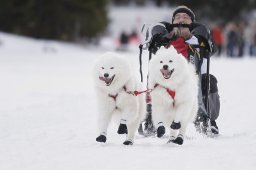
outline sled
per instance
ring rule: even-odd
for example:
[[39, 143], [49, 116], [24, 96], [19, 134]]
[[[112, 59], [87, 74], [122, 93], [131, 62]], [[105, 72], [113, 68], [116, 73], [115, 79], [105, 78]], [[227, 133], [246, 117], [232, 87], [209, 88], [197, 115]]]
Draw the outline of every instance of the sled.
[[[142, 54], [143, 50], [148, 50], [149, 54], [148, 59], [150, 61], [153, 53], [154, 55], [158, 49], [162, 46], [168, 45], [164, 43], [162, 44], [156, 44], [155, 37], [170, 33], [166, 30], [171, 30], [175, 27], [185, 27], [189, 28], [192, 32], [197, 27], [203, 27], [198, 33], [201, 37], [200, 33], [209, 36], [205, 39], [209, 45], [209, 55], [203, 57], [207, 58], [207, 70], [205, 82], [206, 86], [206, 92], [203, 98], [204, 105], [206, 110], [209, 115], [209, 96], [210, 88], [209, 84], [210, 80], [210, 54], [214, 54], [214, 47], [210, 39], [210, 35], [206, 27], [202, 25], [197, 23], [187, 24], [173, 24], [159, 23], [155, 25], [144, 24], [141, 31], [145, 38], [145, 40], [139, 47], [140, 53], [139, 51], [140, 74], [141, 78], [141, 82], [143, 82], [142, 63]], [[147, 94], [146, 101], [147, 105], [146, 110], [146, 117], [144, 121], [139, 125], [138, 133], [146, 137], [151, 136], [156, 136], [156, 131], [152, 121], [152, 107], [151, 103], [150, 94]], [[194, 123], [197, 131], [198, 132], [209, 137], [216, 137], [216, 135], [211, 132], [210, 126], [210, 120], [209, 116], [206, 117], [202, 118], [198, 116], [197, 117]], [[148, 75], [147, 77], [147, 87], [148, 85]]]

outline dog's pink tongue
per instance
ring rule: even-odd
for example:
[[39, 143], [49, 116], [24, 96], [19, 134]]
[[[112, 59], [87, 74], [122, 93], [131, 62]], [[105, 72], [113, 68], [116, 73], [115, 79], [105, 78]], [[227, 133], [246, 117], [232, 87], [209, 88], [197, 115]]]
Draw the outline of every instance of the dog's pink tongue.
[[105, 81], [107, 84], [111, 82], [111, 78], [106, 78]]
[[161, 69], [162, 74], [167, 75], [169, 74], [169, 70]]
[[103, 77], [99, 77], [100, 80], [105, 81], [105, 78]]
[[100, 77], [98, 78], [108, 84], [109, 83], [111, 82], [111, 78]]

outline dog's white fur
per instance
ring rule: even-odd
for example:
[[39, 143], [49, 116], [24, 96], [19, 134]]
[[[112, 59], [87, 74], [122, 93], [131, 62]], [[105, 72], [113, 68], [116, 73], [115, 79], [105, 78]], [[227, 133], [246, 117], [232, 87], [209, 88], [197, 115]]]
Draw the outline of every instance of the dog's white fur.
[[[170, 140], [177, 138], [178, 134], [184, 136], [185, 134], [188, 123], [194, 121], [197, 111], [198, 105], [198, 101], [197, 97], [198, 93], [198, 77], [195, 70], [194, 66], [187, 61], [183, 55], [177, 53], [176, 49], [172, 46], [167, 49], [163, 47], [158, 50], [156, 55], [152, 57], [149, 66], [149, 88], [154, 90], [151, 92], [152, 102], [152, 115], [154, 124], [157, 129], [162, 124], [158, 122], [163, 122], [165, 127], [169, 127], [173, 121], [176, 123], [180, 122], [182, 127], [178, 130], [170, 129]], [[164, 65], [168, 65], [168, 70], [167, 78], [164, 77], [161, 71]], [[174, 99], [167, 93], [166, 87], [176, 92]], [[169, 74], [172, 69], [174, 69], [171, 75]], [[156, 87], [155, 86], [156, 84], [160, 84]]]
[[[106, 136], [109, 123], [113, 115], [117, 113], [121, 115], [121, 120], [125, 120], [122, 123], [127, 125], [128, 132], [127, 136], [126, 141], [133, 141], [136, 132], [138, 128], [140, 123], [144, 117], [145, 101], [145, 95], [143, 94], [137, 96], [127, 93], [130, 92], [139, 91], [143, 89], [142, 83], [136, 79], [132, 73], [131, 67], [127, 59], [117, 53], [111, 52], [107, 52], [98, 59], [95, 64], [94, 69], [94, 79], [98, 102], [99, 114], [98, 118], [99, 132], [100, 135], [104, 135]], [[105, 73], [109, 74], [109, 78], [114, 76], [112, 83], [108, 85], [99, 77], [104, 77]], [[113, 96], [117, 95], [115, 100], [111, 97], [109, 95]], [[126, 89], [125, 91], [124, 86]]]

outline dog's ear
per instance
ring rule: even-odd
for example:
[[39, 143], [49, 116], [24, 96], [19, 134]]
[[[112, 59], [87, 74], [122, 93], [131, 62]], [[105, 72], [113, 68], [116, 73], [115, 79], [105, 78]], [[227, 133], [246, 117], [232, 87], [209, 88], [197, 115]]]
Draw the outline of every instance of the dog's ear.
[[174, 45], [170, 45], [169, 49], [171, 50], [176, 49], [172, 46]]

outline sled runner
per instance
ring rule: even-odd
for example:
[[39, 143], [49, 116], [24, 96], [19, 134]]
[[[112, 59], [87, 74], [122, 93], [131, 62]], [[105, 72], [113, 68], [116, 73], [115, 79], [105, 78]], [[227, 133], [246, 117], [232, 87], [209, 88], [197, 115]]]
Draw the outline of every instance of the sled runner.
[[[201, 133], [210, 137], [218, 133], [218, 128], [214, 130], [214, 123], [211, 118], [218, 117], [220, 108], [220, 104], [217, 85], [217, 81], [215, 77], [210, 74], [210, 57], [216, 52], [215, 47], [211, 40], [211, 36], [209, 30], [203, 25], [198, 23], [186, 24], [173, 24], [162, 22], [155, 25], [144, 25], [142, 28], [142, 33], [145, 37], [145, 41], [139, 46], [140, 51], [139, 55], [140, 67], [141, 82], [143, 82], [142, 65], [142, 54], [143, 50], [148, 50], [149, 54], [149, 60], [151, 60], [152, 54], [156, 54], [157, 50], [162, 46], [166, 47], [173, 41], [177, 40], [177, 37], [171, 33], [174, 27], [185, 27], [189, 28], [192, 34], [198, 38], [199, 44], [197, 45], [189, 45], [190, 49], [194, 52], [194, 56], [192, 58], [188, 58], [189, 62], [194, 62], [200, 81], [202, 100], [202, 104], [205, 109], [207, 114], [201, 114], [199, 110], [199, 112], [194, 123], [197, 131]], [[150, 93], [147, 93], [146, 98], [147, 107], [146, 108], [147, 116], [144, 122], [141, 123], [138, 131], [140, 135], [148, 136], [156, 135], [156, 131], [153, 125], [152, 118], [152, 109]], [[203, 58], [207, 58], [207, 69], [206, 74], [201, 75], [200, 71]], [[199, 54], [195, 54], [198, 52], [194, 49], [199, 49]], [[148, 75], [147, 77], [147, 86], [148, 84]]]

